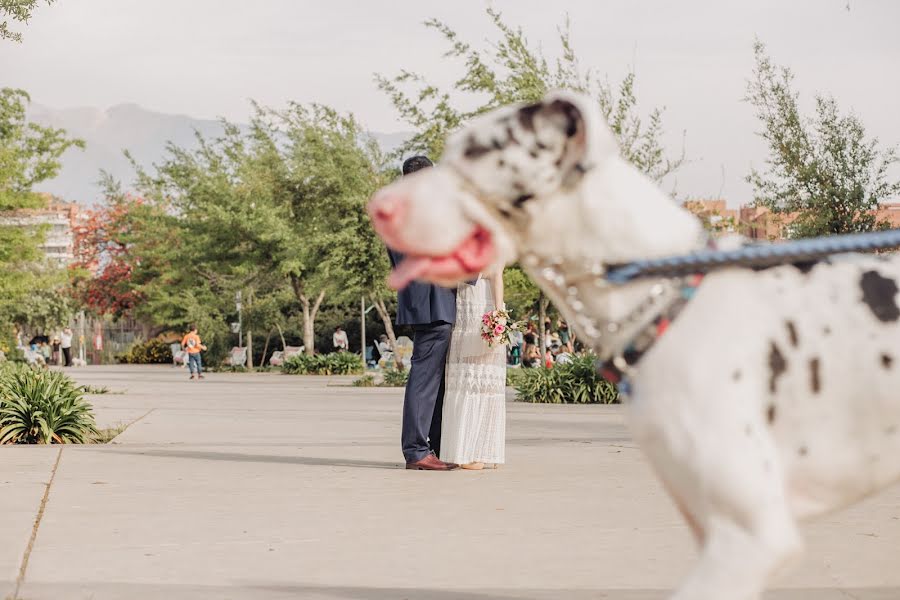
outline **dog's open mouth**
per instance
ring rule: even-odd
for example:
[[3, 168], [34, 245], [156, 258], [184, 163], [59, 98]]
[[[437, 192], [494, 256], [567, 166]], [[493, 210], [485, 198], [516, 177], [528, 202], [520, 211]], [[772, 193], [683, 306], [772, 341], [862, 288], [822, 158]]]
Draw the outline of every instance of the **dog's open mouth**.
[[410, 254], [391, 273], [388, 283], [394, 289], [402, 289], [413, 281], [421, 279], [444, 285], [450, 285], [468, 279], [484, 270], [494, 259], [494, 248], [490, 232], [480, 227], [474, 230], [452, 253], [441, 256], [434, 256]]

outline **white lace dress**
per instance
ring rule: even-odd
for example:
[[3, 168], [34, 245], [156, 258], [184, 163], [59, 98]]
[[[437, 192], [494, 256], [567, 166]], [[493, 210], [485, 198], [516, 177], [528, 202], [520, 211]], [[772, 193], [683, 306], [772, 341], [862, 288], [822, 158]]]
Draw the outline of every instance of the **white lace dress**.
[[483, 315], [495, 307], [490, 285], [483, 277], [474, 285], [462, 284], [458, 287], [456, 323], [453, 328], [447, 366], [442, 418], [441, 460], [462, 464], [477, 462], [500, 464], [505, 462], [505, 430], [506, 352], [504, 346], [490, 348], [481, 338], [481, 320]]

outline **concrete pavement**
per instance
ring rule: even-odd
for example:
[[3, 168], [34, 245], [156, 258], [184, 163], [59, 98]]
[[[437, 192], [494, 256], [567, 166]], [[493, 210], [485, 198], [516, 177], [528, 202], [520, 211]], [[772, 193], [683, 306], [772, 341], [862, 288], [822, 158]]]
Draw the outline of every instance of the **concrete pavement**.
[[[641, 600], [662, 599], [687, 570], [695, 554], [689, 534], [627, 434], [619, 407], [508, 405], [508, 465], [497, 471], [440, 473], [403, 471], [398, 448], [401, 390], [349, 388], [347, 379], [211, 373], [204, 382], [189, 382], [181, 369], [121, 366], [72, 370], [75, 379], [126, 393], [92, 396], [101, 425], [131, 424], [112, 444], [106, 446], [2, 448], [0, 522], [6, 543], [0, 546], [0, 578], [4, 597], [20, 599], [274, 599], [473, 600], [585, 598]], [[900, 489], [896, 488], [805, 528], [809, 549], [806, 558], [767, 595], [767, 600], [900, 599]]]

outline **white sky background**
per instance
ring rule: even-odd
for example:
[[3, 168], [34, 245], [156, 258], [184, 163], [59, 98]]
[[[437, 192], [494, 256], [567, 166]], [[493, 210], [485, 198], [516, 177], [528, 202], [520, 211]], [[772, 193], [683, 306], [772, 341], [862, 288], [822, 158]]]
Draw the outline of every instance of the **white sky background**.
[[[493, 29], [483, 11], [485, 3], [477, 0], [255, 0], [60, 0], [52, 7], [41, 6], [26, 29], [24, 44], [0, 43], [0, 85], [25, 88], [36, 102], [56, 108], [80, 106], [107, 107], [128, 101], [163, 112], [246, 121], [250, 98], [275, 107], [289, 100], [322, 102], [355, 113], [369, 129], [386, 132], [408, 130], [373, 83], [373, 72], [392, 74], [403, 68], [418, 72], [439, 83], [451, 82], [461, 71], [441, 56], [445, 47], [438, 35], [420, 25], [428, 16], [443, 19], [469, 41], [483, 41]], [[644, 108], [665, 105], [666, 138], [673, 151], [680, 149], [684, 130], [689, 164], [677, 174], [678, 196], [725, 196], [731, 205], [751, 201], [750, 188], [743, 180], [751, 164], [762, 165], [765, 149], [753, 133], [758, 128], [750, 106], [741, 101], [752, 66], [752, 45], [755, 35], [767, 44], [774, 61], [792, 68], [806, 108], [817, 91], [832, 93], [843, 109], [854, 109], [872, 133], [888, 144], [900, 144], [900, 0], [848, 0], [819, 0], [494, 0], [509, 22], [521, 25], [532, 42], [540, 42], [549, 56], [557, 55], [556, 28], [569, 14], [575, 48], [584, 65], [617, 80], [632, 66], [638, 74], [638, 100]]]

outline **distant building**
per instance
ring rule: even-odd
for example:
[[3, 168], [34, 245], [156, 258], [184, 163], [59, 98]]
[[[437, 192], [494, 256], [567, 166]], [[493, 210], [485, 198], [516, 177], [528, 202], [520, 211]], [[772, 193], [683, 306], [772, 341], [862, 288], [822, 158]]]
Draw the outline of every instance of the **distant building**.
[[74, 260], [74, 236], [73, 231], [78, 215], [78, 205], [74, 203], [67, 203], [47, 195], [48, 203], [46, 207], [33, 209], [22, 209], [0, 213], [0, 223], [4, 224], [31, 228], [36, 227], [42, 227], [44, 232], [44, 241], [41, 246], [46, 258], [49, 263], [63, 268]]
[[701, 219], [708, 230], [718, 233], [739, 233], [740, 211], [736, 209], [728, 209], [724, 199], [692, 199], [684, 202], [685, 208]]
[[[743, 205], [736, 209], [728, 209], [724, 199], [692, 199], [684, 202], [685, 207], [703, 221], [707, 228], [715, 233], [737, 233], [751, 239], [760, 240], [774, 240], [785, 239], [790, 226], [798, 217], [798, 213], [773, 213], [769, 208]], [[875, 212], [878, 221], [888, 221], [893, 228], [900, 228], [900, 202], [883, 202]]]

